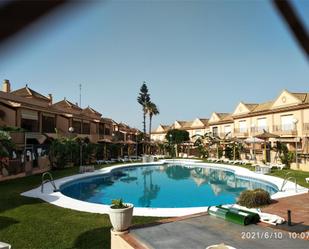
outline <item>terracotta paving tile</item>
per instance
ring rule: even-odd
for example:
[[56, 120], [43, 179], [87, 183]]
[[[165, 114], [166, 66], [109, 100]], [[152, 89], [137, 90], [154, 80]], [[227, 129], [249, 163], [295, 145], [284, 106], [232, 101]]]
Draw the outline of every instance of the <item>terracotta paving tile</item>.
[[276, 202], [262, 209], [263, 212], [275, 214], [280, 216], [286, 219], [287, 221], [287, 210], [291, 210], [291, 213], [292, 223], [301, 224], [304, 226], [309, 226], [309, 193], [305, 193], [307, 194], [303, 194], [295, 196], [278, 199]]

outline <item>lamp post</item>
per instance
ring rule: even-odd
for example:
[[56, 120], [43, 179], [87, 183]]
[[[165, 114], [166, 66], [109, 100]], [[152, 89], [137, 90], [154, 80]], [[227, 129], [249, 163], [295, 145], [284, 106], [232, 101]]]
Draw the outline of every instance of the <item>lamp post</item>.
[[[170, 148], [171, 148], [172, 134], [169, 134], [169, 140]], [[173, 158], [172, 152], [172, 148], [171, 151], [171, 155]]]
[[295, 157], [296, 165], [297, 169], [299, 167], [298, 160], [298, 154], [297, 150], [298, 146], [297, 141], [298, 143], [297, 139], [298, 141], [297, 134], [297, 126], [298, 120], [295, 118], [293, 118], [292, 121], [293, 122], [296, 133], [295, 144]]
[[[114, 143], [115, 137], [115, 133], [113, 131], [112, 136], [112, 140]], [[111, 157], [113, 157], [112, 153], [112, 149], [111, 151], [110, 149]], [[118, 150], [117, 153], [118, 154]], [[118, 155], [116, 156], [118, 157]], [[114, 146], [113, 145], [113, 147], [114, 147]]]
[[144, 156], [145, 152], [145, 147], [144, 143], [145, 139], [143, 137], [142, 139], [142, 152]]
[[[69, 127], [68, 132], [69, 130], [70, 136], [71, 139], [72, 137], [72, 135], [74, 131], [74, 128], [73, 127]], [[71, 163], [72, 165], [71, 166], [75, 165], [73, 163], [72, 149], [71, 147]]]

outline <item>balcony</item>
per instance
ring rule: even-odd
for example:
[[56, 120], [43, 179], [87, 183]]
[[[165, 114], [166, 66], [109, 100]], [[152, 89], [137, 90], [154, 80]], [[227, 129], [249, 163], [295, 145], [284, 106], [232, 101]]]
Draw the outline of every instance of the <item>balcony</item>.
[[14, 143], [19, 145], [20, 144], [24, 144], [25, 142], [25, 133], [23, 132], [10, 132], [10, 137], [11, 135], [12, 140]]
[[234, 131], [234, 136], [239, 137], [248, 137], [249, 133], [248, 134], [248, 129], [243, 129], [235, 128]]
[[273, 133], [277, 135], [284, 136], [295, 136], [297, 135], [297, 131], [295, 125], [274, 125], [273, 128]]
[[113, 136], [112, 135], [108, 135], [100, 134], [99, 137], [99, 141], [102, 142], [111, 142], [113, 140]]
[[226, 133], [222, 132], [224, 133], [217, 133], [216, 135], [222, 139], [227, 138], [225, 139], [230, 138], [232, 137], [232, 132]]
[[269, 131], [268, 127], [251, 127], [250, 132], [251, 136], [253, 136], [263, 133], [264, 130], [268, 132], [269, 132]]
[[11, 135], [12, 140], [15, 144], [19, 146], [27, 144], [26, 143], [25, 138], [28, 139], [33, 139], [37, 140], [40, 144], [44, 142], [46, 140], [46, 136], [41, 133], [37, 132], [10, 132], [10, 137]]

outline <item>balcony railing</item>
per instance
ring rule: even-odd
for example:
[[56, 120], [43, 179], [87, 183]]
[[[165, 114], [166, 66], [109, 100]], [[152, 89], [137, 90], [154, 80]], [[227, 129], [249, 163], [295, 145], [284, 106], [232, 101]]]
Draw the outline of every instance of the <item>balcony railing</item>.
[[234, 136], [239, 137], [247, 137], [248, 135], [248, 129], [243, 129], [235, 128], [234, 131]]
[[269, 131], [268, 127], [252, 127], [251, 126], [250, 131], [251, 136], [255, 136], [255, 135], [263, 133], [264, 129], [265, 131]]
[[231, 138], [232, 136], [232, 132], [228, 132], [230, 133], [217, 133], [216, 135], [222, 139], [227, 138]]
[[23, 132], [10, 132], [10, 134], [12, 141], [16, 144], [24, 144], [25, 142], [25, 133]]
[[297, 135], [297, 131], [295, 125], [274, 125], [273, 128], [273, 133], [279, 135], [292, 136]]

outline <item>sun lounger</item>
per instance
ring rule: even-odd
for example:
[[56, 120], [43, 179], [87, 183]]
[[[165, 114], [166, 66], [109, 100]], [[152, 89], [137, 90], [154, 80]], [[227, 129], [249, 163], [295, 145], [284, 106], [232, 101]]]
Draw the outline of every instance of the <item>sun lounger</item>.
[[270, 173], [271, 169], [271, 166], [270, 165], [262, 164], [253, 164], [252, 166], [256, 167], [255, 168], [255, 172], [258, 173], [263, 174]]
[[80, 173], [93, 172], [95, 169], [93, 165], [89, 165], [91, 166], [81, 166], [79, 171]]
[[281, 170], [285, 167], [287, 166], [285, 164], [281, 164], [275, 163], [276, 164], [271, 164], [271, 167], [276, 167], [280, 169]]

